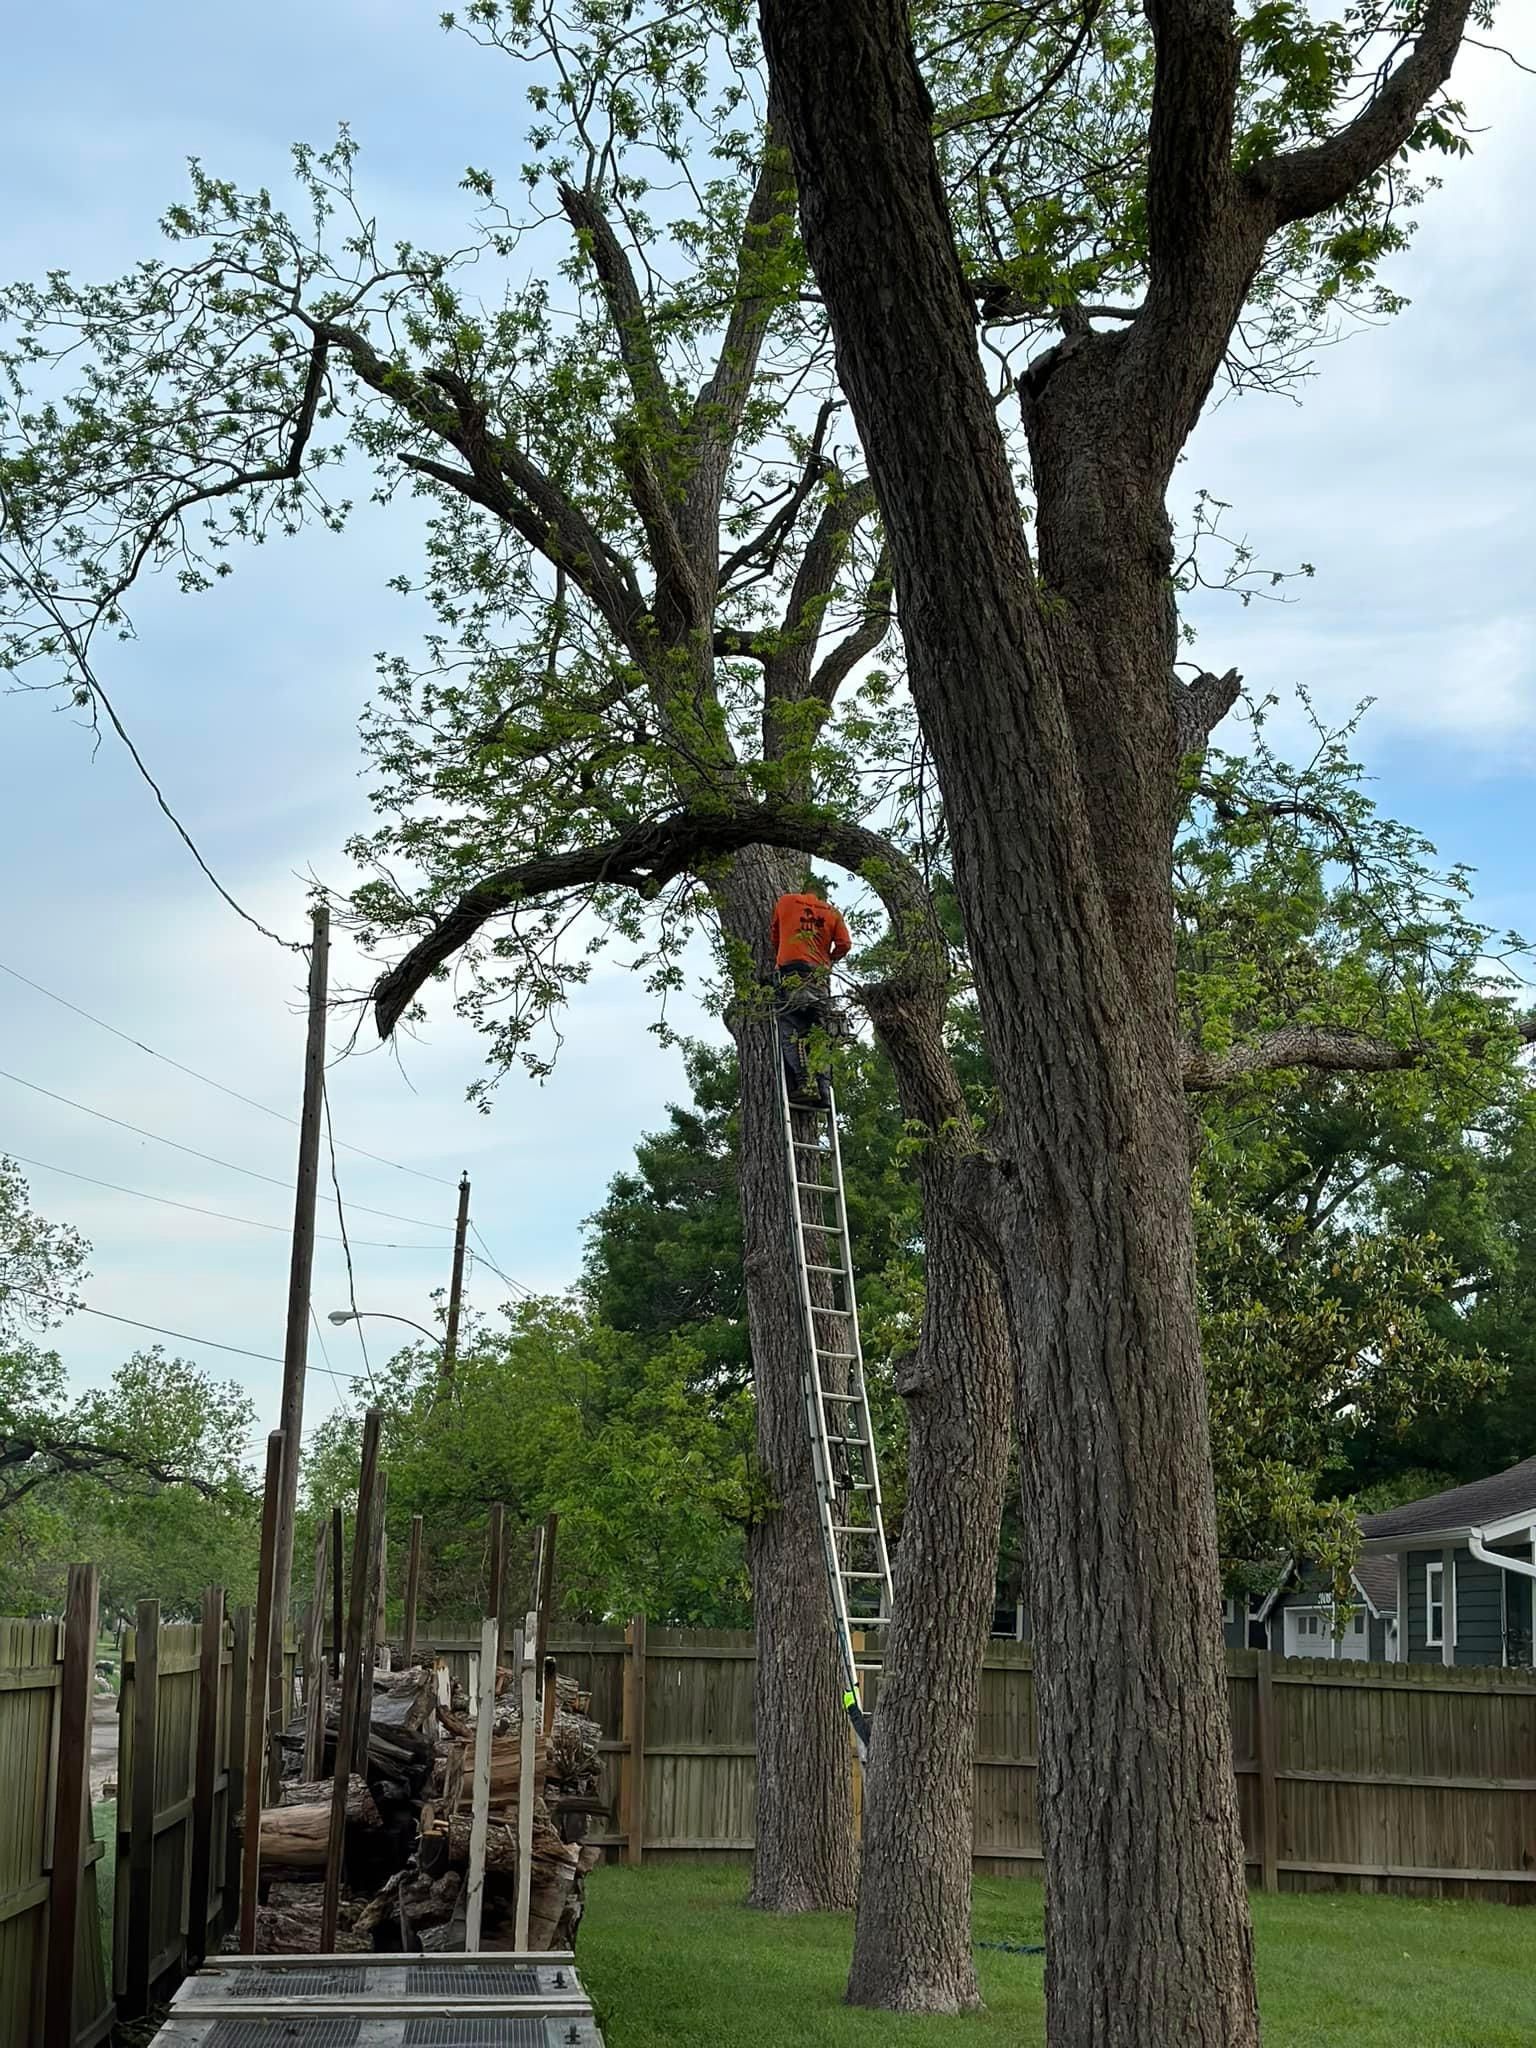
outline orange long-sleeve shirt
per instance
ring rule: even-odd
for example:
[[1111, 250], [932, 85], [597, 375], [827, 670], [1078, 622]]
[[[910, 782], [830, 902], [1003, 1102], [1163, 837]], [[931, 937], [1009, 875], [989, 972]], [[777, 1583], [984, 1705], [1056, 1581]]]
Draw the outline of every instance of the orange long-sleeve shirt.
[[840, 912], [818, 897], [804, 892], [781, 895], [773, 911], [771, 931], [777, 965], [804, 964], [825, 969], [851, 951], [851, 938]]

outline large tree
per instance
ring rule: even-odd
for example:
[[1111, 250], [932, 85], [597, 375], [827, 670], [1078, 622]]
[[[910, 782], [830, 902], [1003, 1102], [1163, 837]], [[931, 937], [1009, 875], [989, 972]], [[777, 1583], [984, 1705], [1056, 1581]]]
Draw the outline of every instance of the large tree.
[[[804, 287], [786, 153], [752, 94], [753, 52], [734, 6], [630, 22], [603, 0], [569, 9], [474, 7], [472, 29], [532, 70], [531, 207], [514, 218], [484, 171], [467, 177], [486, 210], [470, 249], [446, 258], [384, 245], [352, 188], [353, 145], [295, 161], [310, 224], [194, 169], [192, 200], [166, 216], [177, 259], [96, 289], [61, 278], [7, 297], [21, 337], [7, 359], [18, 386], [63, 356], [84, 364], [68, 400], [13, 410], [3, 487], [11, 666], [62, 664], [88, 701], [104, 702], [91, 653], [145, 568], [171, 565], [192, 588], [227, 570], [234, 541], [344, 516], [338, 461], [371, 463], [385, 496], [409, 485], [427, 512], [426, 592], [442, 623], [426, 676], [394, 663], [371, 741], [398, 826], [368, 848], [388, 877], [362, 899], [372, 932], [428, 931], [379, 994], [380, 1024], [391, 1030], [428, 975], [468, 944], [499, 1056], [541, 1058], [526, 1035], [585, 962], [560, 947], [575, 910], [590, 909], [621, 937], [656, 942], [658, 982], [676, 979], [670, 936], [702, 921], [716, 946], [740, 1064], [746, 1285], [764, 1509], [751, 1528], [759, 1755], [754, 1901], [779, 1909], [851, 1904], [856, 1870], [841, 1681], [816, 1523], [768, 979], [770, 907], [813, 853], [869, 880], [892, 926], [878, 984], [863, 995], [898, 1075], [924, 1187], [975, 1143], [942, 1038], [949, 955], [919, 866], [895, 837], [870, 829], [860, 750], [885, 729], [888, 688], [853, 685], [889, 630], [889, 591], [866, 481], [841, 458], [824, 318]], [[892, 1833], [891, 1852], [910, 1865], [912, 1954], [944, 1957], [944, 2002], [975, 1998], [968, 1943], [970, 1736], [1006, 1447], [1009, 1376], [997, 1281], [957, 1216], [929, 1218], [930, 1308], [906, 1378], [923, 1521], [910, 1527], [884, 1679], [883, 1725], [919, 1735], [941, 1701], [940, 1772], [920, 1780], [932, 1825]], [[535, 232], [577, 304], [556, 314], [546, 283], [486, 292], [482, 267], [517, 260]], [[884, 1853], [866, 1830], [866, 1874]]]
[[[1044, 280], [1063, 335], [1017, 378], [1035, 520], [1032, 538], [977, 348], [974, 299], [934, 146], [932, 99], [898, 0], [760, 0], [770, 79], [795, 163], [804, 233], [888, 536], [911, 689], [944, 793], [956, 880], [1000, 1102], [993, 1173], [974, 1176], [975, 1212], [999, 1265], [1018, 1360], [1031, 1529], [1047, 1896], [1047, 2005], [1053, 2043], [1242, 2044], [1259, 2036], [1216, 1607], [1219, 1573], [1195, 1296], [1170, 881], [1181, 762], [1231, 700], [1179, 682], [1168, 491], [1175, 467], [1275, 249], [1320, 220], [1344, 233], [1388, 218], [1390, 171], [1405, 149], [1444, 127], [1441, 93], [1472, 8], [1469, 0], [1364, 7], [1316, 25], [1298, 8], [1256, 10], [1240, 24], [1230, 0], [1157, 0], [1148, 7], [1152, 104], [1116, 251], [1125, 298], [1103, 321], [1059, 269]], [[1073, 56], [1042, 81], [1033, 8], [974, 11], [1009, 23], [992, 78], [1013, 108], [1000, 176], [1028, 272], [1035, 219], [1070, 210], [1089, 178], [1055, 152], [1049, 100]], [[1096, 75], [1122, 60], [1097, 34], [1119, 10], [1068, 7]]]
[[[655, 972], [665, 988], [679, 971], [665, 938], [699, 918], [715, 933], [741, 1068], [745, 1268], [768, 1511], [754, 1529], [761, 1758], [756, 1897], [768, 1904], [834, 1903], [852, 1884], [845, 1753], [810, 1497], [771, 1030], [761, 995], [767, 905], [807, 853], [867, 880], [891, 922], [892, 941], [864, 995], [915, 1129], [929, 1271], [926, 1318], [903, 1388], [912, 1407], [912, 1488], [866, 1819], [856, 1992], [892, 2004], [963, 2005], [976, 1995], [966, 1936], [969, 1705], [990, 1584], [992, 1507], [1002, 1478], [1007, 1360], [998, 1279], [970, 1217], [987, 1174], [942, 1033], [949, 964], [926, 875], [932, 822], [923, 749], [901, 764], [889, 682], [856, 683], [889, 626], [889, 576], [862, 467], [840, 438], [822, 308], [797, 252], [792, 181], [740, 9], [495, 8], [473, 9], [476, 30], [536, 67], [528, 204], [508, 209], [485, 171], [468, 174], [487, 211], [462, 260], [385, 247], [352, 186], [352, 145], [296, 164], [315, 228], [196, 170], [192, 200], [167, 216], [176, 258], [99, 289], [61, 279], [10, 294], [17, 382], [47, 382], [38, 361], [86, 365], [71, 396], [15, 415], [3, 476], [13, 666], [58, 658], [74, 687], [101, 698], [92, 649], [145, 566], [171, 566], [193, 587], [227, 570], [233, 542], [344, 515], [328, 468], [361, 457], [387, 496], [409, 482], [428, 512], [427, 594], [443, 624], [427, 664], [392, 664], [373, 742], [393, 823], [374, 847], [390, 878], [365, 900], [375, 931], [428, 930], [380, 995], [391, 1026], [428, 976], [465, 947], [500, 1054], [515, 1057], [575, 967], [558, 942], [579, 909], [630, 938], [663, 936]], [[944, 159], [988, 336], [1066, 319], [1083, 347], [1084, 291], [1118, 293], [1141, 275], [1149, 64], [1134, 9], [925, 10]], [[1261, 282], [1268, 313], [1239, 374], [1261, 380], [1305, 327], [1294, 300], [1359, 286], [1400, 229], [1369, 203], [1324, 243], [1297, 232]], [[1269, 84], [1251, 96], [1255, 133], [1314, 120], [1338, 65], [1273, 9], [1259, 11], [1250, 39]], [[540, 284], [497, 296], [476, 281], [510, 258], [525, 276], [530, 235], [539, 272], [567, 264], [573, 316]], [[1180, 746], [1197, 744], [1236, 686], [1210, 676], [1181, 695]], [[987, 400], [1013, 403], [1011, 370]]]

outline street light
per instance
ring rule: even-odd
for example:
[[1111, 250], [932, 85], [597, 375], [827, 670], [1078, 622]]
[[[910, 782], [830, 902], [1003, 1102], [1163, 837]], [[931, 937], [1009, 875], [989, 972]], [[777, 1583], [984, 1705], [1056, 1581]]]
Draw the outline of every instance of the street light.
[[413, 1320], [387, 1312], [343, 1310], [334, 1310], [328, 1313], [328, 1322], [339, 1327], [364, 1318], [394, 1320], [417, 1330], [441, 1349], [445, 1348], [443, 1339]]

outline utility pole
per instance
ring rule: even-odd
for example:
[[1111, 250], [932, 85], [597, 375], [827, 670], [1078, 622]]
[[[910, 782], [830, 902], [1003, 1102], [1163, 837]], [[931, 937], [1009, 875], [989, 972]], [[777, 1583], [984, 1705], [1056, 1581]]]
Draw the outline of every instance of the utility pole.
[[445, 1340], [440, 1368], [441, 1378], [445, 1381], [452, 1379], [456, 1359], [469, 1208], [470, 1182], [466, 1171], [460, 1181], [455, 1241]]
[[329, 910], [323, 901], [314, 906], [308, 989], [308, 1019], [280, 1414], [283, 1454], [275, 1541], [268, 1694], [272, 1713], [285, 1722], [288, 1703], [283, 1697], [283, 1635], [291, 1585], [315, 1235], [319, 1148], [323, 1103], [328, 986]]

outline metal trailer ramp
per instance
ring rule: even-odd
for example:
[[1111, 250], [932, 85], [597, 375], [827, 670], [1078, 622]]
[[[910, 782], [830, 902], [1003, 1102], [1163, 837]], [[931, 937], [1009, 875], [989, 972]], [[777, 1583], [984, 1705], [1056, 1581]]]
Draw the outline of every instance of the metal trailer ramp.
[[169, 2048], [603, 2048], [600, 2033], [569, 1953], [483, 1953], [471, 1954], [280, 1956], [227, 1955], [212, 1959], [179, 1987], [161, 2036]]
[[390, 2015], [360, 2016], [340, 2012], [278, 2011], [229, 2005], [222, 2009], [175, 2007], [155, 2038], [167, 2048], [604, 2048], [591, 2013], [558, 2016], [505, 2006], [481, 2012], [409, 2010]]
[[362, 2017], [406, 2011], [422, 2015], [482, 2010], [489, 2004], [534, 2015], [589, 2017], [591, 2008], [568, 1952], [403, 1955], [379, 1953], [320, 1956], [223, 1956], [211, 1959], [176, 1990], [172, 2011], [210, 2014], [297, 2013]]

